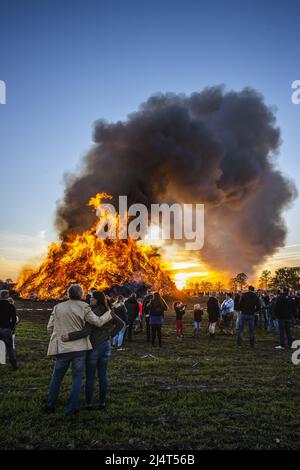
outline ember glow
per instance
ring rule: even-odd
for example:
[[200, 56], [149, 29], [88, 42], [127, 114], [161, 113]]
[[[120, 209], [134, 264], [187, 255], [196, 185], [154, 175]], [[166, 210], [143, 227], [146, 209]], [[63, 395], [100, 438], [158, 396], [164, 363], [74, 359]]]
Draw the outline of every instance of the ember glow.
[[[72, 283], [77, 282], [81, 284], [85, 291], [93, 287], [101, 290], [116, 285], [122, 285], [129, 280], [138, 282], [142, 281], [165, 294], [175, 292], [176, 288], [159, 256], [153, 250], [153, 246], [140, 244], [129, 238], [125, 240], [117, 239], [101, 239], [96, 236], [96, 226], [99, 220], [90, 229], [78, 234], [68, 233], [60, 244], [54, 243], [50, 245], [47, 257], [38, 269], [27, 269], [23, 271], [17, 284], [16, 289], [21, 297], [28, 298], [33, 294], [37, 295], [39, 299], [62, 298], [66, 297], [66, 288]], [[96, 209], [103, 198], [110, 198], [106, 193], [99, 193], [89, 201], [88, 205]], [[119, 223], [116, 218], [115, 223]]]

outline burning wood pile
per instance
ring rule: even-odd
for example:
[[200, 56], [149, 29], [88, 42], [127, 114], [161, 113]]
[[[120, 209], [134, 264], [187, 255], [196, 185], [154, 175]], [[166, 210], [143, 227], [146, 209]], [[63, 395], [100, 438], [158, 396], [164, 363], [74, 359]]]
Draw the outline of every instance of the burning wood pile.
[[[151, 246], [144, 246], [129, 238], [124, 240], [120, 239], [104, 239], [96, 237], [96, 225], [80, 234], [68, 233], [60, 244], [51, 243], [47, 256], [38, 269], [24, 269], [16, 286], [16, 290], [22, 298], [29, 298], [34, 295], [40, 300], [65, 298], [67, 287], [72, 283], [80, 283], [85, 291], [93, 287], [102, 290], [118, 285], [122, 286], [130, 281], [138, 283], [142, 282], [165, 294], [173, 292], [177, 289], [171, 280], [160, 259]], [[89, 205], [98, 204], [101, 198], [101, 194], [91, 200]]]

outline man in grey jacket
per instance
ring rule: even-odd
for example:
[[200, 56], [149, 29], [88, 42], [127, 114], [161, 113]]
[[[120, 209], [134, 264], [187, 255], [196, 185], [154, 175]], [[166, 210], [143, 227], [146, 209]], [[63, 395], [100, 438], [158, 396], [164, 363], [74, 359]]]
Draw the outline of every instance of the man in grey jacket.
[[61, 338], [70, 331], [77, 331], [82, 330], [86, 322], [96, 326], [100, 327], [113, 318], [109, 309], [101, 318], [94, 314], [89, 305], [81, 300], [83, 291], [80, 285], [76, 284], [72, 284], [68, 290], [68, 294], [69, 300], [58, 304], [54, 308], [50, 317], [47, 328], [48, 332], [51, 336], [48, 349], [48, 355], [56, 355], [56, 360], [50, 384], [47, 405], [44, 411], [51, 413], [55, 411], [61, 384], [68, 369], [72, 364], [72, 383], [70, 395], [68, 403], [66, 407], [66, 413], [71, 415], [76, 413], [79, 400], [85, 364], [86, 351], [92, 349], [91, 343], [88, 337], [84, 337], [76, 341], [63, 342]]

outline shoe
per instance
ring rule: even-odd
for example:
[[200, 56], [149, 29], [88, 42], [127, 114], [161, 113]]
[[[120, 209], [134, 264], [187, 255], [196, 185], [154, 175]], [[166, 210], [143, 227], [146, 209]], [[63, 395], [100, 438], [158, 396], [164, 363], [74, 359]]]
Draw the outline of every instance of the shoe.
[[90, 411], [94, 409], [94, 406], [91, 404], [86, 404], [85, 406], [85, 410], [86, 410]]
[[116, 349], [119, 351], [124, 351], [127, 349], [125, 348], [120, 347]]
[[55, 413], [56, 409], [53, 407], [48, 407], [47, 405], [42, 408], [43, 412], [47, 414], [51, 414]]
[[282, 350], [284, 350], [286, 348], [280, 345], [278, 346], [276, 346], [275, 349]]
[[78, 414], [78, 409], [76, 409], [72, 411], [67, 411], [66, 409], [65, 414], [68, 416], [73, 416]]
[[107, 406], [106, 403], [101, 403], [103, 404], [99, 404], [99, 409], [101, 410], [105, 410]]

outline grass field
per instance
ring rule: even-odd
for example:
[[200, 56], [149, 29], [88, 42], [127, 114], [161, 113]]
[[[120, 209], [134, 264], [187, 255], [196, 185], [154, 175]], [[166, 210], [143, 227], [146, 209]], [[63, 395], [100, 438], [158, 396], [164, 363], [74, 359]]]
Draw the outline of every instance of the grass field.
[[[66, 377], [61, 396], [61, 402], [56, 415], [44, 415], [40, 410], [46, 395], [54, 359], [46, 358], [47, 342], [46, 325], [49, 313], [23, 314], [17, 333], [17, 351], [20, 369], [14, 373], [8, 365], [0, 367], [0, 449], [7, 449], [198, 449], [300, 449], [300, 368], [291, 363], [291, 351], [274, 351], [274, 346], [277, 342], [275, 335], [256, 330], [257, 347], [254, 351], [250, 349], [246, 340], [242, 350], [235, 347], [235, 337], [218, 336], [215, 340], [210, 340], [202, 330], [200, 339], [192, 339], [192, 316], [188, 313], [185, 319], [185, 339], [176, 340], [173, 313], [169, 311], [164, 329], [163, 348], [153, 348], [146, 343], [144, 335], [139, 334], [126, 351], [113, 352], [109, 369], [109, 405], [106, 411], [85, 411], [82, 399], [80, 413], [73, 417], [65, 417], [63, 406], [67, 399], [70, 376]], [[294, 336], [300, 336], [297, 329]]]

